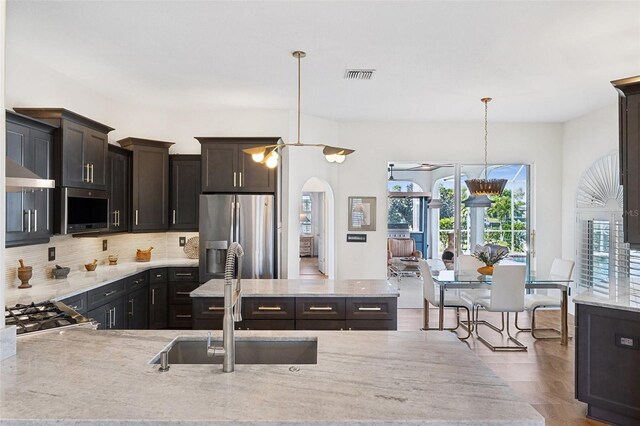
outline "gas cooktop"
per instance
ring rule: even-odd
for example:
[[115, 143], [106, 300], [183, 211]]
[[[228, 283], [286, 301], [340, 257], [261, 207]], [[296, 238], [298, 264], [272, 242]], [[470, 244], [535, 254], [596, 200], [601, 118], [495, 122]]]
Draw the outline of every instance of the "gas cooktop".
[[49, 301], [41, 303], [26, 305], [20, 304], [10, 307], [5, 307], [5, 323], [7, 326], [16, 325], [16, 334], [21, 335], [44, 331], [50, 331], [62, 327], [85, 325], [93, 325], [90, 321], [62, 303], [58, 302]]

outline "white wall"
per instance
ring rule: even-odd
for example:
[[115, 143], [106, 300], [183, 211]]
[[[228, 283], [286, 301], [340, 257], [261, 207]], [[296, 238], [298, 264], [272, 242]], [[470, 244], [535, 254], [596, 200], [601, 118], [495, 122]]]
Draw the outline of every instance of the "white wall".
[[[357, 150], [338, 169], [339, 186], [336, 195], [338, 269], [340, 278], [382, 278], [386, 276], [386, 205], [387, 162], [391, 161], [400, 162], [418, 162], [427, 161], [439, 163], [453, 162], [480, 163], [483, 158], [483, 123], [342, 123], [340, 127], [340, 145]], [[548, 270], [553, 258], [561, 255], [561, 226], [562, 132], [561, 124], [515, 124], [492, 123], [490, 127], [489, 146], [489, 161], [497, 163], [526, 163], [533, 164], [535, 185], [539, 190], [535, 195], [534, 224], [536, 222], [538, 254], [536, 261], [538, 270]], [[348, 196], [377, 196], [377, 231], [368, 233], [368, 243], [346, 243]]]
[[[562, 254], [563, 258], [575, 260], [576, 256], [575, 240], [576, 210], [576, 193], [581, 176], [596, 160], [618, 150], [618, 109], [615, 100], [610, 106], [593, 112], [564, 123], [563, 128], [562, 195]], [[617, 98], [612, 88], [612, 99]]]

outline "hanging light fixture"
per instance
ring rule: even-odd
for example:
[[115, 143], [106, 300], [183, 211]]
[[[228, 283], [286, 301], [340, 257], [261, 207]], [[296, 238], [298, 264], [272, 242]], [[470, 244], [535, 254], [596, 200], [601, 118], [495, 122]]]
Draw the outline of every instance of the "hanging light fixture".
[[488, 179], [488, 165], [487, 161], [488, 141], [488, 122], [487, 118], [488, 114], [488, 103], [493, 99], [487, 97], [480, 100], [485, 104], [484, 127], [485, 131], [484, 140], [484, 160], [485, 170], [484, 174], [485, 178], [473, 179], [467, 179], [466, 183], [471, 195], [480, 196], [484, 195], [485, 196], [493, 195], [494, 196], [501, 195], [507, 182], [507, 179]]
[[300, 124], [301, 118], [300, 102], [301, 96], [301, 59], [305, 57], [306, 53], [302, 51], [294, 51], [292, 55], [297, 59], [298, 65], [298, 85], [297, 108], [297, 142], [292, 144], [277, 144], [260, 146], [251, 148], [243, 149], [245, 153], [251, 155], [254, 161], [265, 165], [270, 168], [275, 168], [278, 164], [279, 155], [278, 150], [287, 146], [304, 147], [322, 147], [326, 160], [330, 162], [343, 163], [348, 155], [356, 151], [350, 149], [330, 146], [323, 144], [307, 144], [301, 143], [300, 137], [301, 133], [301, 128]]

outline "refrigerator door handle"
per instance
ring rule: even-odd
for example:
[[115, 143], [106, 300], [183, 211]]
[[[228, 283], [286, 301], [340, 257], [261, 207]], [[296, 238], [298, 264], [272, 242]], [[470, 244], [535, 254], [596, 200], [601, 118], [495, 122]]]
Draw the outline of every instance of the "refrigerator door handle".
[[237, 209], [236, 213], [238, 218], [236, 225], [236, 237], [235, 241], [237, 242], [241, 242], [239, 241], [240, 233], [240, 227], [241, 223], [240, 216], [240, 210], [241, 206], [240, 202], [237, 202], [236, 205], [236, 209]]
[[230, 207], [231, 205], [231, 221], [229, 231], [230, 229], [230, 237], [229, 239], [230, 243], [236, 241], [234, 232], [236, 224], [236, 207], [235, 205], [236, 203], [232, 201]]

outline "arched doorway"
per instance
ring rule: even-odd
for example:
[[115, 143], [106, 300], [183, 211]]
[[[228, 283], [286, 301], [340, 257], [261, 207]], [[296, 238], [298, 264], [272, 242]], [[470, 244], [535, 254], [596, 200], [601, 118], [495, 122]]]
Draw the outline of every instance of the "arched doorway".
[[298, 232], [300, 244], [299, 248], [300, 264], [300, 278], [335, 278], [335, 236], [334, 227], [335, 219], [334, 196], [332, 188], [325, 180], [315, 177], [311, 177], [304, 184], [299, 197], [300, 202]]

